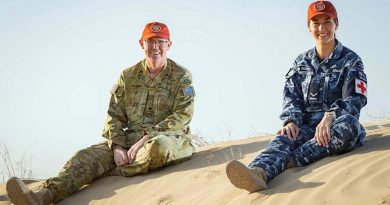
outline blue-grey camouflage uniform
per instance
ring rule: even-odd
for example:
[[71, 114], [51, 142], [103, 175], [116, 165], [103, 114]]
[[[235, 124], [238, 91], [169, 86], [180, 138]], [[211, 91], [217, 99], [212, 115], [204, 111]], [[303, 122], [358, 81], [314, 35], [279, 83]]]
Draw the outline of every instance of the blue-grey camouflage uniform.
[[[294, 62], [293, 66], [286, 75], [286, 81], [284, 89], [283, 110], [280, 117], [284, 125], [292, 121], [299, 127], [299, 132], [296, 142], [284, 135], [278, 135], [271, 141], [264, 151], [255, 158], [249, 165], [249, 167], [260, 167], [266, 170], [268, 181], [276, 176], [286, 169], [287, 162], [291, 159], [297, 166], [303, 166], [309, 164], [329, 155], [345, 153], [354, 149], [355, 147], [362, 146], [365, 136], [365, 131], [362, 125], [358, 121], [361, 109], [367, 104], [367, 80], [362, 61], [358, 55], [351, 50], [343, 46], [340, 42], [336, 40], [336, 46], [329, 58], [321, 61], [317, 57], [315, 48], [312, 49], [298, 56]], [[331, 139], [328, 146], [320, 146], [314, 137], [316, 128], [322, 119], [325, 112], [331, 112], [335, 112], [335, 118], [331, 126]]]

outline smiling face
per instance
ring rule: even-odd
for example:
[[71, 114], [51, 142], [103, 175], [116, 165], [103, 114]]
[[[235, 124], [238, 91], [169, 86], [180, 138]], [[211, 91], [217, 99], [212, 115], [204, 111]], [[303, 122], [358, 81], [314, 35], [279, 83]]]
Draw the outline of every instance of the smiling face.
[[140, 40], [140, 44], [143, 49], [144, 49], [145, 53], [146, 61], [151, 63], [154, 65], [165, 65], [167, 58], [167, 52], [170, 48], [172, 44], [171, 40], [156, 37], [152, 37], [152, 38]]
[[309, 21], [309, 30], [312, 34], [313, 37], [316, 42], [316, 45], [321, 45], [323, 46], [331, 44], [335, 42], [335, 31], [337, 30], [338, 26], [338, 25], [335, 19], [323, 14], [315, 16]]

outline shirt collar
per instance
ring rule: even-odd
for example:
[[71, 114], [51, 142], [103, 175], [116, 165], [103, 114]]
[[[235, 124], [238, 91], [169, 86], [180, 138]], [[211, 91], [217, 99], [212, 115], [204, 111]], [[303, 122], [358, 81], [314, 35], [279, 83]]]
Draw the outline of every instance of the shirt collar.
[[[328, 59], [338, 59], [340, 56], [343, 49], [343, 45], [336, 39], [336, 46], [331, 54]], [[317, 59], [317, 56], [315, 47], [311, 49], [310, 49], [308, 53], [309, 58], [312, 59]]]
[[336, 46], [334, 50], [331, 54], [329, 58], [330, 59], [338, 59], [340, 56], [343, 49], [343, 45], [336, 39]]
[[[144, 69], [145, 72], [148, 72], [147, 68], [146, 59], [144, 59], [142, 63], [142, 65]], [[169, 59], [167, 59], [167, 62], [164, 67], [161, 71], [161, 72], [166, 69], [166, 68], [169, 63]]]
[[[165, 78], [170, 78], [171, 74], [172, 64], [171, 59], [167, 58], [167, 62], [164, 67], [161, 71], [159, 75], [152, 81], [157, 82], [158, 82]], [[144, 59], [141, 64], [143, 68], [141, 72], [143, 73], [144, 77], [148, 76], [149, 74], [147, 68], [146, 59]]]

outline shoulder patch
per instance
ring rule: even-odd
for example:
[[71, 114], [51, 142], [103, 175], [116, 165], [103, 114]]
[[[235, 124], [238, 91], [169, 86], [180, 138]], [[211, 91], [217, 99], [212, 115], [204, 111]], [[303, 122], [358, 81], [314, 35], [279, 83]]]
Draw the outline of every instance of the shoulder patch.
[[112, 94], [114, 94], [118, 87], [118, 85], [116, 82], [111, 89], [110, 92]]
[[187, 96], [194, 96], [195, 94], [194, 90], [192, 86], [186, 86], [183, 91], [184, 95]]

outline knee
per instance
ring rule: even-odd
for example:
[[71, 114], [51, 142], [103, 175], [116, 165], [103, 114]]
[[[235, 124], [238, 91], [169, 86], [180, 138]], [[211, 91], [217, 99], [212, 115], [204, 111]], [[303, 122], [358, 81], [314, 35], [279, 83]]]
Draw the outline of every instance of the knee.
[[269, 146], [273, 147], [277, 147], [281, 145], [292, 145], [294, 141], [291, 139], [286, 135], [277, 135], [270, 141]]
[[277, 135], [270, 141], [266, 148], [262, 153], [266, 153], [283, 152], [289, 152], [293, 149], [294, 145], [294, 141], [286, 136], [287, 135]]
[[158, 158], [164, 156], [165, 156], [168, 154], [169, 146], [167, 142], [166, 136], [157, 136], [149, 142], [149, 152], [151, 157], [154, 158]]
[[352, 150], [359, 137], [361, 134], [361, 126], [357, 118], [351, 115], [342, 115], [334, 121], [332, 128], [332, 140], [331, 140], [336, 152], [342, 152]]
[[347, 133], [349, 133], [350, 134], [345, 136], [358, 136], [360, 131], [361, 126], [358, 119], [351, 115], [347, 114], [339, 117], [334, 121], [333, 126], [334, 131], [339, 131], [343, 133], [343, 135]]
[[335, 119], [334, 123], [336, 124], [339, 123], [345, 123], [353, 125], [359, 125], [359, 121], [356, 117], [349, 114], [344, 114], [346, 115], [342, 115]]
[[92, 159], [89, 151], [87, 147], [86, 149], [83, 149], [76, 152], [64, 166], [63, 169], [68, 171], [77, 173], [80, 172], [85, 172], [83, 171], [88, 165], [92, 164], [89, 162], [93, 161]]
[[82, 159], [89, 159], [90, 161], [91, 156], [91, 152], [90, 148], [87, 148], [77, 151], [73, 157], [73, 158]]
[[74, 161], [82, 163], [85, 162], [89, 164], [94, 164], [100, 161], [107, 160], [105, 161], [113, 160], [113, 154], [109, 147], [107, 145], [101, 144], [96, 144], [98, 145], [93, 145], [87, 148], [79, 150], [75, 154], [70, 161]]
[[148, 154], [150, 158], [149, 157], [150, 162], [149, 167], [150, 170], [158, 168], [164, 166], [169, 160], [171, 154], [170, 153], [170, 149], [169, 142], [166, 136], [158, 136], [148, 142], [147, 149]]

